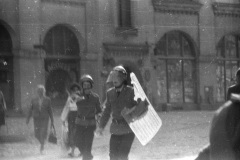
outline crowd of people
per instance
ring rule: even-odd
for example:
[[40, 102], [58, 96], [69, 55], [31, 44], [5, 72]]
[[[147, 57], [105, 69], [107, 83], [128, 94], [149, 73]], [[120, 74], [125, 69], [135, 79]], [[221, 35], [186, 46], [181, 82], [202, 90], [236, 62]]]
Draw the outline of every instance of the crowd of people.
[[[128, 157], [135, 135], [123, 117], [122, 112], [125, 109], [131, 109], [140, 103], [134, 100], [134, 89], [127, 84], [127, 73], [123, 66], [115, 66], [111, 72], [107, 82], [109, 86], [106, 93], [106, 99], [103, 104], [100, 101], [99, 95], [92, 90], [94, 86], [94, 81], [90, 74], [81, 75], [80, 83], [73, 83], [69, 88], [69, 95], [62, 112], [61, 117], [62, 125], [68, 129], [68, 144], [70, 148], [69, 157], [75, 157], [74, 152], [76, 148], [80, 151], [80, 155], [83, 160], [90, 160], [94, 158], [91, 152], [94, 136], [95, 135], [102, 135], [103, 131], [111, 116], [112, 120], [110, 127], [110, 131], [111, 135], [109, 145], [109, 154], [110, 160], [128, 160]], [[240, 76], [240, 69], [238, 69], [236, 73], [236, 84], [228, 88], [226, 103], [219, 107], [218, 111], [215, 111], [210, 128], [209, 140], [209, 144], [201, 150], [195, 160], [236, 160], [240, 159]], [[44, 149], [44, 145], [47, 138], [49, 119], [51, 120], [50, 127], [55, 129], [52, 107], [50, 98], [46, 96], [45, 86], [41, 85], [38, 85], [36, 91], [36, 96], [31, 101], [29, 110], [27, 116], [26, 123], [27, 125], [33, 116], [34, 131], [36, 139], [40, 142], [40, 153], [43, 153]], [[7, 108], [4, 97], [2, 92], [0, 92], [0, 126], [5, 125], [5, 112]]]
[[[109, 154], [110, 160], [127, 160], [135, 136], [128, 124], [123, 117], [121, 111], [125, 108], [130, 109], [134, 107], [139, 103], [134, 100], [134, 89], [127, 84], [127, 73], [123, 66], [115, 66], [113, 69], [106, 84], [112, 83], [110, 87], [109, 85], [106, 95], [106, 99], [103, 104], [100, 101], [99, 95], [93, 91], [94, 81], [90, 74], [83, 74], [80, 79], [80, 83], [73, 83], [69, 88], [69, 96], [64, 107], [61, 115], [61, 119], [63, 127], [67, 127], [68, 133], [68, 144], [70, 148], [69, 156], [74, 157], [75, 148], [78, 149], [83, 160], [90, 160], [94, 158], [91, 152], [94, 136], [95, 135], [102, 135], [105, 127], [111, 116], [112, 116], [112, 120], [110, 128], [111, 135], [110, 140]], [[44, 149], [44, 145], [47, 138], [48, 124], [50, 118], [51, 122], [51, 127], [55, 129], [50, 99], [45, 94], [45, 90], [44, 86], [40, 85], [37, 88], [37, 96], [32, 99], [26, 122], [28, 125], [31, 115], [33, 118], [35, 136], [40, 143], [40, 152], [43, 153]]]
[[[64, 125], [68, 124], [69, 144], [71, 150], [69, 156], [74, 157], [74, 148], [78, 148], [83, 160], [90, 160], [94, 158], [91, 152], [94, 134], [101, 135], [111, 115], [112, 119], [110, 127], [111, 135], [109, 145], [109, 154], [110, 160], [127, 160], [135, 136], [128, 124], [123, 117], [121, 113], [124, 108], [131, 109], [139, 103], [134, 100], [134, 91], [132, 87], [127, 85], [127, 71], [121, 66], [117, 66], [113, 68], [107, 81], [108, 89], [106, 95], [106, 99], [102, 105], [98, 95], [92, 91], [94, 81], [90, 75], [83, 75], [80, 80], [80, 84], [74, 83], [70, 88], [70, 94], [62, 113], [61, 119]], [[211, 123], [209, 137], [209, 144], [201, 150], [195, 160], [236, 160], [240, 159], [240, 87], [240, 69], [238, 69], [236, 73], [236, 84], [228, 88], [226, 103], [219, 107], [219, 108], [214, 115]], [[44, 145], [44, 140], [46, 137], [48, 120], [47, 115], [51, 120], [51, 125], [54, 126], [51, 107], [49, 105], [50, 99], [45, 96], [44, 90], [43, 86], [38, 86], [38, 98], [33, 99], [31, 103], [31, 108], [27, 120], [27, 124], [32, 111], [34, 117], [35, 135], [41, 144], [40, 151], [42, 152]], [[44, 114], [39, 114], [36, 110], [37, 108], [39, 112], [39, 106], [43, 113]], [[98, 126], [95, 122], [98, 121]], [[43, 117], [46, 120], [42, 120]]]

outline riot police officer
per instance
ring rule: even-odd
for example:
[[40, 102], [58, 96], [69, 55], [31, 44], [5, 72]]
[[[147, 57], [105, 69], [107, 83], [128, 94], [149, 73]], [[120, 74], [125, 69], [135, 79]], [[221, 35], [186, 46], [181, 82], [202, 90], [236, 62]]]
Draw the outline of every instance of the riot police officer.
[[108, 121], [110, 117], [111, 114], [112, 118], [112, 122], [110, 128], [111, 135], [110, 140], [110, 150], [109, 152], [110, 160], [127, 160], [135, 136], [128, 124], [123, 117], [121, 113], [124, 109], [124, 108], [128, 108], [129, 109], [135, 106], [137, 103], [134, 99], [134, 89], [130, 86], [127, 85], [127, 73], [123, 66], [116, 66], [113, 70], [112, 75], [112, 79], [114, 87], [110, 88], [107, 92], [107, 98], [105, 106], [100, 121], [99, 127], [97, 130], [97, 134], [102, 134], [102, 132]]
[[101, 113], [100, 100], [99, 95], [93, 92], [92, 90], [94, 82], [92, 77], [87, 74], [82, 76], [80, 80], [80, 84], [82, 88], [84, 99], [81, 100], [76, 103], [77, 104], [77, 108], [76, 129], [76, 135], [75, 133], [76, 139], [76, 145], [80, 151], [82, 155], [82, 159], [85, 160], [90, 160], [94, 157], [93, 156], [91, 152], [94, 135], [94, 132], [96, 128], [96, 121], [95, 117], [100, 113]]

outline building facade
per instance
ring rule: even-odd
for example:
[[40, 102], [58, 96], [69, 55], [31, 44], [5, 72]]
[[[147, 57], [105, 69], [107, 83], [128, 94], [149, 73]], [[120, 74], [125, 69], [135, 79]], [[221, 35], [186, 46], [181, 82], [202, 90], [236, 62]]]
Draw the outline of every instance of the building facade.
[[34, 93], [37, 84], [42, 84], [46, 86], [48, 96], [52, 98], [54, 106], [62, 107], [67, 97], [67, 88], [71, 82], [78, 82], [81, 74], [88, 73], [94, 77], [94, 90], [104, 99], [106, 88], [105, 82], [110, 71], [115, 65], [122, 64], [128, 71], [136, 74], [146, 93], [155, 108], [160, 111], [167, 108], [192, 110], [201, 109], [215, 109], [226, 100], [227, 88], [235, 82], [235, 72], [239, 66], [240, 56], [240, 0], [100, 0], [29, 0], [25, 1], [15, 0], [11, 1], [3, 0], [0, 3], [0, 87], [5, 95], [9, 108], [25, 109], [29, 103], [30, 98]]

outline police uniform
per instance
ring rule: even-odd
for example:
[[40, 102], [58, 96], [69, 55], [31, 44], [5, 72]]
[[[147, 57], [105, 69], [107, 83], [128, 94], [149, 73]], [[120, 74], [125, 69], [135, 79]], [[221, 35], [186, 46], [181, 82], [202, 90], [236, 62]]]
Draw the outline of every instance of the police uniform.
[[110, 126], [110, 131], [111, 135], [110, 142], [110, 150], [109, 157], [110, 155], [110, 160], [127, 160], [133, 141], [135, 136], [131, 129], [127, 123], [124, 119], [121, 113], [122, 111], [125, 107], [129, 109], [135, 106], [137, 103], [134, 99], [134, 91], [132, 87], [131, 86], [123, 85], [122, 89], [118, 91], [115, 87], [111, 88], [107, 91], [107, 98], [105, 107], [100, 120], [99, 128], [104, 128], [106, 125], [110, 117], [111, 114], [112, 118], [112, 122]]
[[84, 95], [84, 99], [77, 102], [77, 109], [76, 128], [76, 132], [75, 137], [76, 135], [76, 145], [79, 149], [83, 157], [83, 160], [89, 160], [93, 158], [92, 154], [91, 153], [92, 145], [94, 136], [94, 132], [96, 128], [96, 124], [95, 115], [99, 114], [101, 112], [100, 101], [99, 97], [96, 93], [92, 92], [88, 95]]

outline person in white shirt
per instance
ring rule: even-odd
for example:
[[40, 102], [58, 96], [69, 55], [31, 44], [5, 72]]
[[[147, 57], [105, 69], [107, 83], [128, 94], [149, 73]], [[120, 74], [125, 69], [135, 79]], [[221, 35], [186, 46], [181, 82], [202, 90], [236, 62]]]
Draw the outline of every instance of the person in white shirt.
[[68, 123], [68, 138], [69, 142], [68, 142], [71, 149], [70, 153], [68, 154], [70, 157], [74, 157], [75, 143], [75, 128], [76, 130], [75, 122], [77, 114], [77, 107], [76, 103], [77, 101], [82, 99], [80, 95], [81, 86], [76, 83], [73, 83], [70, 87], [70, 94], [67, 100], [62, 113], [61, 118], [62, 121], [64, 126], [66, 126]]

